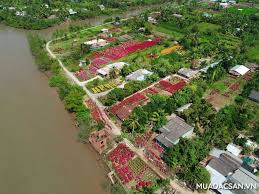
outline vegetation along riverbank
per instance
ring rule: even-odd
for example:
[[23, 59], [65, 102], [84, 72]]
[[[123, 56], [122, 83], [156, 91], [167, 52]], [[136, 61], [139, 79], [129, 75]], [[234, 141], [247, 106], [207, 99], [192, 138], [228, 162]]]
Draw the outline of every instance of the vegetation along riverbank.
[[[147, 6], [156, 4], [159, 2], [155, 0], [132, 0], [122, 1], [110, 0], [106, 1], [100, 0], [93, 0], [85, 2], [59, 0], [61, 1], [47, 1], [43, 0], [31, 1], [24, 0], [20, 1], [12, 0], [2, 0], [0, 3], [0, 21], [4, 22], [6, 25], [18, 28], [39, 30], [47, 28], [68, 20], [82, 20], [98, 16], [108, 16], [114, 14], [120, 14], [124, 11], [130, 9], [135, 9], [142, 6]], [[161, 0], [159, 4], [169, 1], [167, 0]]]

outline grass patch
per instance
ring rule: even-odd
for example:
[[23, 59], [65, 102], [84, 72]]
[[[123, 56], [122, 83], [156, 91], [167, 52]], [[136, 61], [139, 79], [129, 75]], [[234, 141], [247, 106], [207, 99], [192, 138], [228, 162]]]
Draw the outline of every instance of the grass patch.
[[254, 62], [259, 63], [259, 45], [257, 45], [257, 46], [249, 48], [247, 53], [247, 57], [250, 62]]
[[219, 83], [215, 83], [212, 87], [214, 89], [218, 90], [222, 92], [227, 89], [227, 88], [223, 82], [217, 82]]
[[182, 30], [180, 30], [174, 26], [170, 26], [170, 24], [164, 23], [163, 23], [159, 25], [154, 27], [154, 31], [155, 31], [166, 34], [167, 35], [177, 40], [181, 39], [184, 35], [181, 31]]
[[[229, 12], [236, 13], [240, 13], [244, 15], [251, 15], [255, 14], [259, 12], [259, 9], [255, 7], [230, 7], [227, 9]], [[238, 10], [238, 9], [242, 9], [243, 10]]]
[[[205, 32], [209, 30], [216, 31], [221, 27], [219, 25], [203, 22], [201, 23], [195, 24], [193, 24], [197, 26], [199, 31], [201, 32]], [[192, 25], [191, 27], [193, 27]]]

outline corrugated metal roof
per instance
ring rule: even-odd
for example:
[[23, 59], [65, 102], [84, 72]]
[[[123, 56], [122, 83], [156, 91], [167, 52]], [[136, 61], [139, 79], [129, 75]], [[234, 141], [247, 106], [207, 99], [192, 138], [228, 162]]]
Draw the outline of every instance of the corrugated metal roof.
[[181, 118], [174, 114], [172, 115], [171, 115], [170, 119], [166, 125], [158, 129], [161, 133], [161, 134], [156, 137], [157, 141], [158, 141], [167, 147], [169, 147], [173, 145], [174, 144], [176, 144], [180, 137], [181, 137], [191, 130], [193, 130], [193, 127], [189, 125]]

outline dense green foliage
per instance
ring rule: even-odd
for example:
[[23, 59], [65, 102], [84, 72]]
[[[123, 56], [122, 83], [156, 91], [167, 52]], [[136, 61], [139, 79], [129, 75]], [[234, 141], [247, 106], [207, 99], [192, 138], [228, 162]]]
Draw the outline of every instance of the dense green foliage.
[[[122, 1], [110, 0], [94, 0], [82, 1], [60, 0], [55, 1], [53, 0], [31, 0], [33, 1], [25, 0], [2, 0], [0, 6], [0, 21], [2, 20], [8, 25], [19, 28], [32, 29], [40, 29], [47, 28], [68, 19], [84, 19], [101, 15], [110, 15], [114, 13], [120, 12], [127, 9], [131, 7], [144, 5], [155, 4], [158, 2], [155, 0], [126, 0]], [[69, 13], [70, 8], [73, 12]], [[163, 0], [162, 3], [167, 1]]]
[[31, 48], [32, 53], [35, 57], [36, 63], [39, 69], [39, 70], [44, 71], [49, 71], [51, 68], [51, 64], [55, 62], [48, 58], [48, 56], [44, 49], [45, 44], [45, 40], [39, 37], [39, 36], [29, 35], [28, 38]]

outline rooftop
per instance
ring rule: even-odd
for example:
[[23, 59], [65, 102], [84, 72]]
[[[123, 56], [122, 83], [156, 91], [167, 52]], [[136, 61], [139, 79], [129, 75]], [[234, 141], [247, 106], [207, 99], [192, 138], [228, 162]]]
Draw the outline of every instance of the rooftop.
[[[235, 173], [231, 176], [230, 180], [232, 180], [234, 182], [241, 183], [246, 185], [253, 184], [251, 185], [256, 185], [256, 186], [258, 190], [259, 184], [259, 178], [245, 169], [241, 167], [239, 169], [235, 171]], [[256, 191], [255, 189], [251, 189], [252, 191]]]
[[173, 113], [170, 117], [170, 119], [166, 125], [158, 129], [161, 133], [156, 138], [156, 140], [163, 144], [164, 146], [169, 147], [178, 143], [180, 137], [182, 137], [188, 133], [189, 132], [193, 130], [193, 127], [189, 125], [181, 118], [174, 114]]
[[144, 81], [147, 75], [148, 76], [149, 76], [153, 74], [152, 72], [145, 69], [140, 69], [136, 71], [127, 76], [126, 77], [127, 80], [133, 80]]
[[246, 74], [249, 70], [246, 66], [242, 65], [237, 65], [235, 66], [230, 69], [230, 73], [238, 76], [241, 75], [242, 75]]
[[108, 75], [113, 68], [115, 68], [119, 70], [121, 70], [125, 65], [129, 65], [127, 63], [123, 62], [115, 62], [117, 63], [113, 63], [106, 66], [102, 68], [97, 70], [98, 73], [105, 76], [106, 75]]
[[242, 149], [240, 148], [241, 147], [234, 144], [231, 143], [227, 145], [227, 151], [228, 151], [236, 156], [237, 156], [241, 153]]
[[253, 90], [252, 90], [249, 96], [249, 100], [250, 99], [258, 103], [259, 101], [259, 91]]
[[181, 68], [178, 72], [178, 74], [183, 76], [187, 78], [192, 78], [199, 72], [191, 69], [185, 68]]

